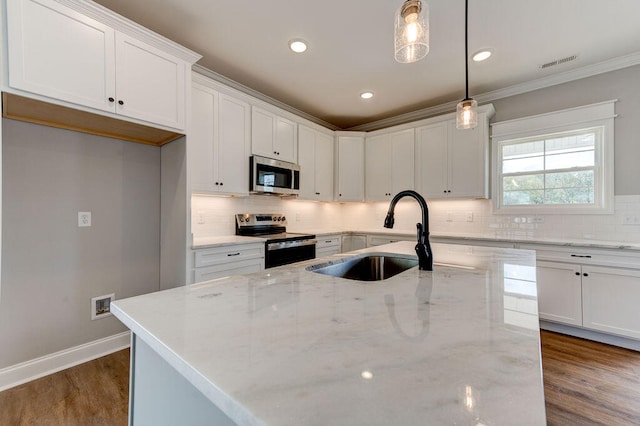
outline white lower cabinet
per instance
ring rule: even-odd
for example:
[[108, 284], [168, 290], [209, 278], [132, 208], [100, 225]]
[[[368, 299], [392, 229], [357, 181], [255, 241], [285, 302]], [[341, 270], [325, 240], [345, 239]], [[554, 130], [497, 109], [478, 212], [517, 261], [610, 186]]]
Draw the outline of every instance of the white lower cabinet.
[[537, 261], [538, 309], [540, 319], [552, 321], [577, 326], [582, 326], [582, 275], [580, 265], [553, 262]]
[[330, 256], [336, 254], [341, 253], [342, 249], [342, 237], [340, 233], [335, 235], [328, 235], [317, 238], [316, 251], [316, 258], [320, 258]]
[[538, 307], [540, 319], [552, 322], [634, 339], [640, 339], [640, 318], [637, 301], [640, 300], [640, 255], [635, 253], [591, 250], [550, 250], [546, 247], [520, 245], [520, 248], [536, 249], [538, 258], [537, 265]]
[[253, 243], [247, 244], [229, 245], [205, 249], [193, 250], [194, 260], [194, 268], [193, 283], [219, 278], [232, 275], [247, 274], [264, 270], [264, 243]]
[[616, 268], [596, 267], [583, 267], [582, 287], [583, 325], [586, 328], [633, 338], [640, 339], [640, 317], [638, 303], [640, 299], [640, 271]]

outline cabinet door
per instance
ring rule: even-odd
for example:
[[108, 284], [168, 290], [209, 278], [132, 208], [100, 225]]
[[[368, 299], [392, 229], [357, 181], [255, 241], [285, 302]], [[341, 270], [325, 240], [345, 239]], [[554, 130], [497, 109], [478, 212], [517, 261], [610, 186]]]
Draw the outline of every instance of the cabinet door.
[[432, 125], [416, 129], [415, 158], [415, 172], [416, 190], [424, 197], [428, 199], [441, 198], [446, 197], [448, 188], [447, 175], [448, 171], [447, 164], [447, 139], [448, 123], [439, 123]]
[[297, 123], [282, 117], [276, 116], [276, 132], [274, 148], [277, 159], [293, 163], [297, 163]]
[[271, 158], [277, 158], [274, 149], [275, 119], [275, 115], [269, 112], [252, 106], [251, 123], [251, 150], [253, 154]]
[[332, 136], [323, 133], [317, 132], [315, 144], [315, 192], [318, 200], [329, 201], [333, 201], [334, 175], [334, 140]]
[[181, 130], [185, 127], [185, 65], [183, 61], [145, 43], [120, 33], [116, 33], [116, 113]]
[[409, 129], [404, 131], [393, 133], [389, 135], [390, 164], [390, 179], [391, 183], [390, 192], [390, 197], [404, 190], [413, 190], [415, 186], [414, 161], [415, 163], [414, 152], [414, 129]]
[[578, 326], [582, 326], [582, 306], [581, 269], [579, 265], [551, 262], [537, 261], [538, 310], [540, 319]]
[[217, 125], [218, 131], [216, 156], [217, 176], [219, 183], [217, 190], [224, 193], [237, 194], [248, 194], [249, 188], [249, 160], [248, 156], [250, 140], [250, 105], [225, 94], [220, 94], [218, 102], [218, 116]]
[[7, 5], [9, 82], [11, 87], [53, 98], [101, 110], [113, 112], [115, 103], [108, 101], [109, 97], [115, 97], [115, 73], [114, 30], [94, 20], [69, 9], [57, 2], [49, 0], [8, 0]]
[[488, 198], [488, 149], [485, 120], [482, 115], [478, 121], [478, 125], [475, 129], [459, 130], [455, 128], [455, 120], [449, 121], [449, 125], [448, 176], [448, 195], [455, 197], [465, 197]]
[[316, 194], [316, 180], [316, 133], [314, 130], [304, 126], [299, 126], [298, 155], [298, 163], [300, 166], [300, 190], [299, 199], [315, 200], [319, 194]]
[[384, 201], [389, 200], [391, 196], [390, 173], [390, 160], [389, 135], [379, 135], [366, 138], [365, 147], [365, 193], [367, 201]]
[[364, 138], [359, 136], [339, 136], [338, 141], [338, 201], [364, 201]]
[[188, 154], [190, 167], [191, 185], [191, 190], [195, 192], [208, 192], [215, 191], [216, 178], [214, 174], [214, 130], [216, 126], [214, 122], [217, 113], [218, 93], [212, 89], [200, 85], [194, 84], [192, 88], [192, 118], [188, 135]]
[[582, 288], [583, 292], [583, 309], [584, 327], [605, 332], [633, 338], [640, 339], [640, 317], [638, 303], [640, 299], [640, 271], [614, 268], [583, 266]]

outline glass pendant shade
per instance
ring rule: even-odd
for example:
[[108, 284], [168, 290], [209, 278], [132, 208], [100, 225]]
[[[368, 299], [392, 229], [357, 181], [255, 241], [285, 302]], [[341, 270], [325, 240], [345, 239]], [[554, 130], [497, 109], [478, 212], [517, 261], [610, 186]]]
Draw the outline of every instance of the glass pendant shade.
[[456, 129], [471, 129], [476, 127], [478, 123], [477, 101], [473, 99], [465, 99], [457, 104], [456, 119]]
[[427, 4], [417, 0], [406, 0], [396, 13], [394, 37], [395, 45], [395, 60], [401, 63], [410, 63], [415, 62], [425, 57], [429, 51], [429, 42], [428, 9]]

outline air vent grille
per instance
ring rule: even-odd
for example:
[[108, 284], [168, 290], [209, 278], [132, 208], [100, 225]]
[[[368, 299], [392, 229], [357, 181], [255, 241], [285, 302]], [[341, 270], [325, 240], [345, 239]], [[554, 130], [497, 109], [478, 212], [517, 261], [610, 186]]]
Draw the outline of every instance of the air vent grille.
[[570, 62], [576, 59], [577, 59], [578, 55], [572, 55], [567, 57], [548, 62], [543, 64], [539, 66], [540, 69], [544, 69], [555, 66]]

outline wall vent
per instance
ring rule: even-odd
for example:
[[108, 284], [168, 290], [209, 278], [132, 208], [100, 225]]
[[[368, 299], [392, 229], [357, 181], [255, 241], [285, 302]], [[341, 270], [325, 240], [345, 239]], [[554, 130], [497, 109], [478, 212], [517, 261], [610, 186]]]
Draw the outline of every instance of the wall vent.
[[544, 69], [555, 66], [570, 62], [576, 59], [577, 59], [578, 55], [572, 55], [567, 57], [548, 62], [543, 64], [539, 66], [540, 69]]

